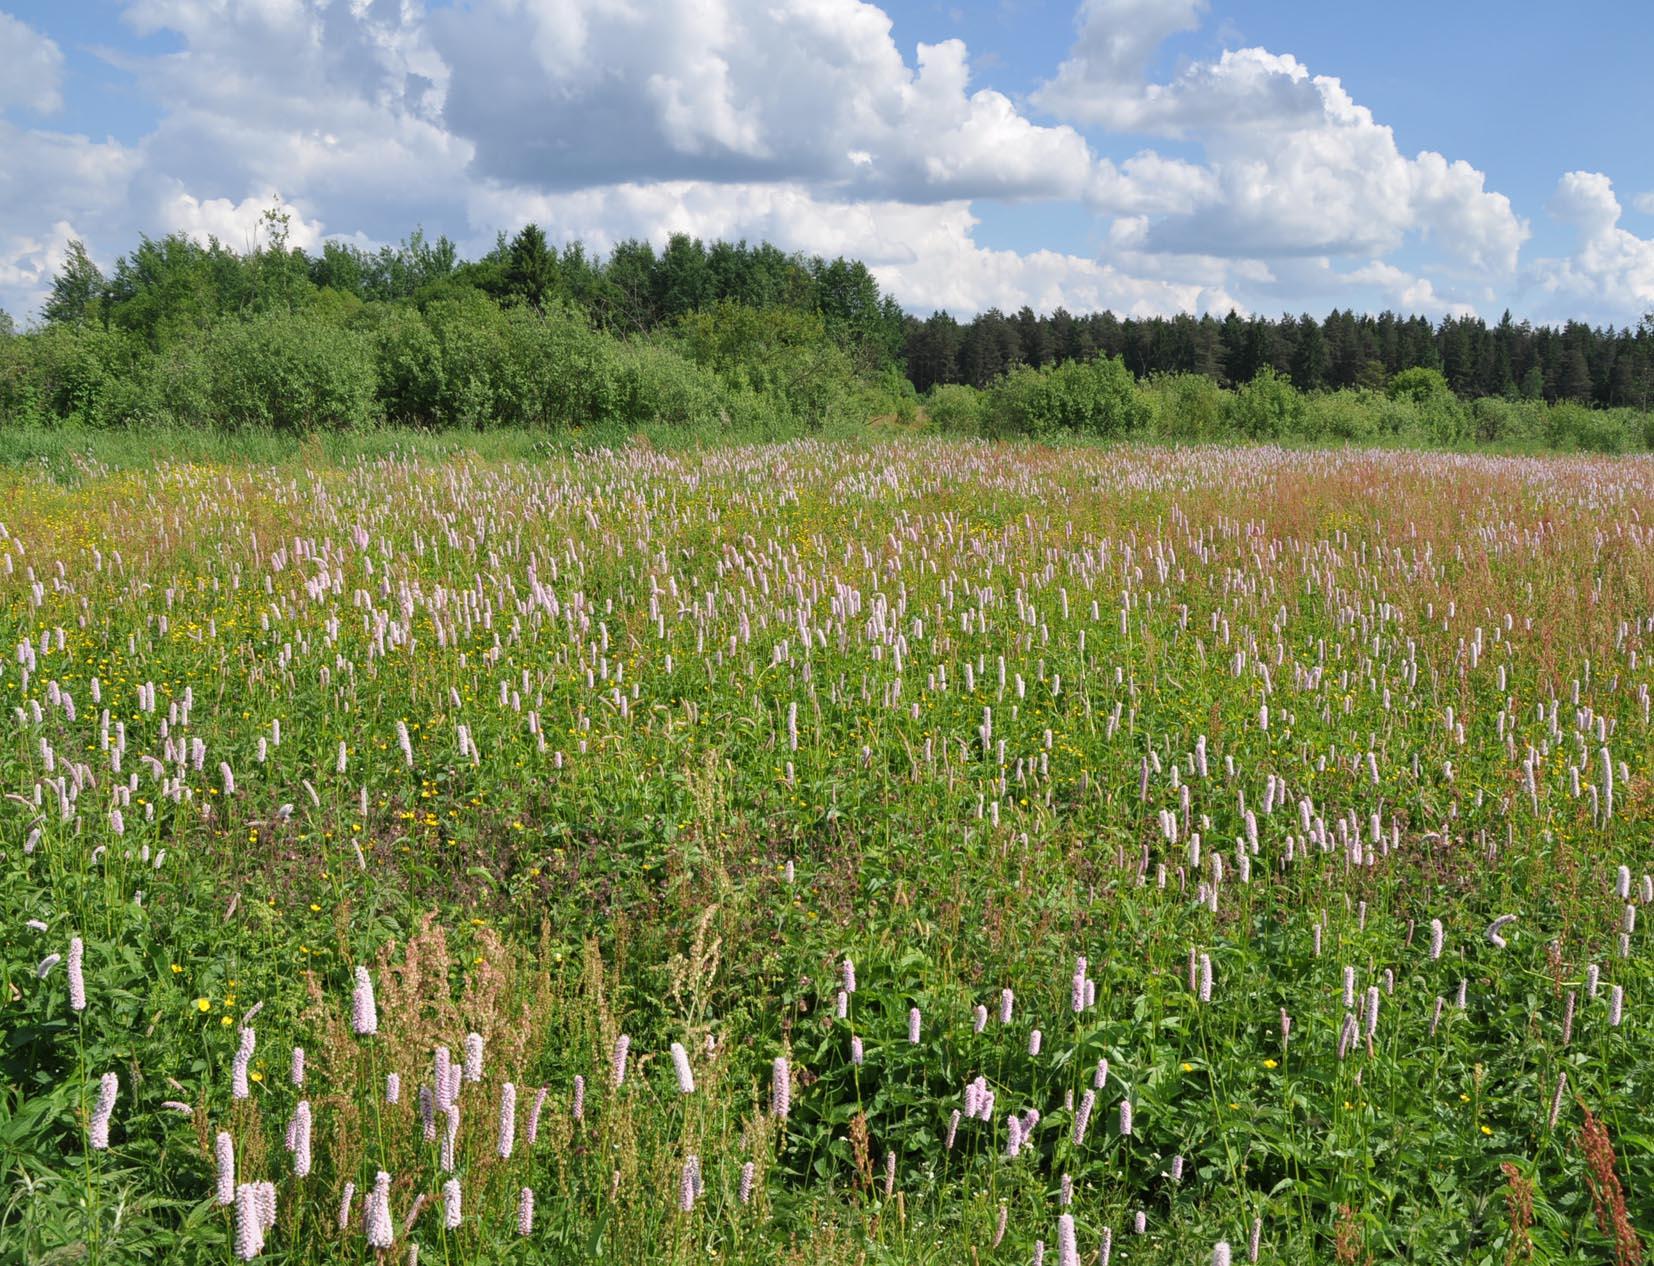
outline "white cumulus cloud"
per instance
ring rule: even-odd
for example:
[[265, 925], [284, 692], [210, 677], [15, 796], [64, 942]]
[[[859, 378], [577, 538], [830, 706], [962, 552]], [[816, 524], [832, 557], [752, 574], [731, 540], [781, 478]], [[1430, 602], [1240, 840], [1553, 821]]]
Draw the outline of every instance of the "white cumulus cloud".
[[[68, 240], [80, 236], [105, 266], [143, 234], [182, 231], [243, 247], [278, 197], [292, 216], [294, 242], [395, 240], [417, 226], [454, 237], [473, 255], [532, 218], [560, 241], [580, 237], [599, 251], [628, 236], [764, 237], [788, 249], [863, 257], [904, 305], [969, 313], [994, 305], [1153, 312], [1380, 305], [1444, 314], [1523, 292], [1624, 317], [1647, 303], [1646, 242], [1624, 228], [1611, 187], [1584, 184], [1559, 194], [1551, 209], [1576, 227], [1577, 251], [1518, 270], [1530, 226], [1465, 157], [1399, 150], [1393, 132], [1333, 76], [1315, 72], [1290, 52], [1242, 47], [1182, 60], [1164, 76], [1155, 69], [1212, 15], [1210, 0], [1082, 0], [1071, 49], [1026, 101], [989, 83], [996, 59], [953, 38], [901, 46], [889, 13], [867, 0], [421, 0], [124, 0], [120, 17], [139, 36], [163, 35], [177, 50], [147, 55], [104, 40], [99, 51], [158, 117], [143, 137], [119, 143], [47, 128], [63, 99], [63, 54], [47, 35], [0, 13], [0, 304], [20, 315], [37, 309]], [[1027, 235], [1014, 251], [987, 237], [1017, 231], [1019, 211], [991, 215], [994, 207], [1064, 206], [1074, 213], [1027, 220], [1064, 225], [1055, 241]]]
[[61, 85], [63, 57], [57, 44], [12, 15], [0, 11], [0, 110], [20, 106], [40, 114], [51, 114], [62, 107]]
[[1642, 238], [1620, 226], [1622, 209], [1609, 177], [1599, 172], [1574, 171], [1564, 174], [1546, 208], [1556, 218], [1572, 226], [1576, 237], [1575, 251], [1567, 257], [1539, 260], [1535, 266], [1535, 279], [1544, 292], [1565, 302], [1571, 310], [1620, 315], [1621, 321], [1654, 307], [1654, 240]]
[[654, 180], [787, 181], [836, 184], [872, 197], [920, 201], [985, 196], [1077, 197], [1086, 187], [1093, 161], [1088, 144], [1072, 127], [1033, 124], [1003, 93], [973, 86], [967, 50], [958, 39], [918, 45], [912, 66], [894, 43], [889, 15], [862, 0], [701, 0], [669, 4], [616, 4], [608, 0], [478, 0], [464, 9], [433, 14], [431, 36], [449, 68], [444, 116], [449, 129], [475, 145], [474, 174], [514, 186], [570, 188]]
[[984, 248], [974, 238], [977, 220], [966, 201], [926, 204], [819, 197], [797, 185], [769, 182], [734, 184], [676, 181], [621, 184], [561, 193], [497, 187], [477, 191], [471, 208], [473, 220], [549, 224], [558, 240], [580, 240], [603, 251], [629, 236], [661, 243], [672, 232], [704, 238], [767, 240], [788, 251], [863, 259], [881, 283], [913, 308], [969, 315], [989, 307], [1088, 310], [1105, 308], [1142, 315], [1227, 309], [1236, 301], [1222, 289], [1220, 276], [1189, 279], [1136, 276], [1107, 263], [1058, 251], [1021, 252]]
[[[1217, 60], [1192, 62], [1167, 83], [1146, 82], [1147, 38], [1163, 38], [1192, 26], [1200, 7], [1182, 2], [1152, 7], [1159, 21], [1143, 21], [1144, 0], [1091, 0], [1082, 7], [1075, 49], [1033, 99], [1058, 116], [1107, 128], [1198, 142], [1207, 159], [1199, 179], [1189, 183], [1199, 196], [1143, 223], [1136, 237], [1141, 249], [1241, 257], [1389, 254], [1413, 235], [1434, 245], [1455, 268], [1510, 274], [1529, 229], [1504, 196], [1486, 189], [1483, 174], [1467, 164], [1427, 150], [1409, 159], [1398, 150], [1392, 131], [1352, 98], [1337, 78], [1313, 74], [1295, 57], [1258, 48], [1227, 50]], [[1145, 40], [1121, 35], [1135, 28]]]

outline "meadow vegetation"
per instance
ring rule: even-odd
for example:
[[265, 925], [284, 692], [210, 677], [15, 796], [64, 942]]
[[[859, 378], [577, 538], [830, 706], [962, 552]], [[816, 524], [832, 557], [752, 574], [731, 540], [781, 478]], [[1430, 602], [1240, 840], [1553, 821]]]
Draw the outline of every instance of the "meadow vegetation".
[[1462, 318], [1366, 316], [1116, 318], [1112, 313], [981, 313], [963, 326], [944, 312], [923, 320], [903, 313], [861, 262], [792, 256], [772, 246], [672, 238], [663, 249], [625, 241], [600, 260], [575, 243], [556, 250], [532, 223], [475, 261], [419, 233], [375, 252], [333, 241], [310, 253], [289, 244], [287, 219], [272, 211], [246, 251], [179, 235], [144, 240], [106, 274], [75, 244], [37, 321], [20, 332], [0, 313], [0, 441], [10, 431], [304, 433], [397, 429], [529, 430], [545, 436], [617, 438], [643, 429], [693, 441], [770, 440], [880, 426], [992, 437], [1077, 435], [1176, 443], [1231, 441], [1616, 452], [1654, 448], [1654, 318], [1632, 329], [1557, 328]]
[[[1654, 461], [1191, 445], [1106, 447], [927, 436], [709, 446], [548, 446], [528, 431], [296, 440], [207, 434], [170, 451], [57, 445], [0, 468], [0, 1262], [852, 1263], [1639, 1262], [1654, 1209], [1650, 796]], [[257, 350], [278, 335], [318, 365], [310, 399], [379, 400], [384, 347], [410, 345], [397, 390], [492, 414], [646, 388], [660, 400], [786, 396], [807, 417], [840, 367], [803, 318], [761, 363], [727, 350], [733, 312], [681, 327], [684, 350], [607, 343], [575, 320], [497, 311], [483, 327], [598, 367], [516, 396], [421, 373], [472, 345], [429, 308], [313, 344], [284, 316], [251, 319], [228, 363], [276, 399], [292, 359]], [[1095, 363], [1014, 373], [988, 394], [1035, 433], [1154, 431], [1171, 412], [1278, 439], [1343, 408], [1263, 377], [1238, 393]], [[963, 431], [980, 396], [946, 385], [931, 398], [931, 424]], [[1418, 379], [1372, 397], [1374, 410], [1449, 408]]]

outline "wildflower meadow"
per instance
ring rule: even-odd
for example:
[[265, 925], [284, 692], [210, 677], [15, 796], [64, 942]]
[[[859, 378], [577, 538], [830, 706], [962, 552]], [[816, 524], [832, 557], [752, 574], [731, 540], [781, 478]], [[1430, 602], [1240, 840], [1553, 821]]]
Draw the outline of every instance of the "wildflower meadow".
[[1085, 1263], [1641, 1263], [1654, 1221], [1653, 731], [1654, 459], [1027, 445], [919, 437], [661, 450], [646, 443], [515, 457], [427, 453], [0, 469], [0, 1263]]

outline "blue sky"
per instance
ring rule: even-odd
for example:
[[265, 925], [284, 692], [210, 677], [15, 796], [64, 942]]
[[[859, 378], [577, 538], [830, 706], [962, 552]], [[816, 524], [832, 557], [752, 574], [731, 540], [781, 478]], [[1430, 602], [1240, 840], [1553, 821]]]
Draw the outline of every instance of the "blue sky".
[[0, 307], [25, 318], [34, 312], [73, 237], [107, 267], [143, 233], [187, 232], [246, 245], [262, 210], [281, 198], [302, 245], [337, 236], [368, 245], [399, 239], [417, 223], [476, 252], [528, 220], [602, 248], [628, 236], [766, 237], [791, 250], [859, 256], [910, 309], [1111, 308], [1120, 312], [1393, 310], [1629, 323], [1654, 307], [1654, 153], [1641, 137], [1642, 57], [1654, 43], [1654, 6], [1609, 1], [1576, 20], [1553, 8], [1462, 0], [1359, 6], [1290, 0], [884, 0], [639, 0], [627, 7], [600, 0], [0, 0]]

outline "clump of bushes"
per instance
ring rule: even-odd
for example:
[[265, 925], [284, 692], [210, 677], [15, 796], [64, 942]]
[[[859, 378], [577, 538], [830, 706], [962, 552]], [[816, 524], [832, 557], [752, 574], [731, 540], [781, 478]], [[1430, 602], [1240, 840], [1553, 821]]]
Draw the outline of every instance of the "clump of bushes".
[[1383, 389], [1359, 388], [1304, 393], [1286, 377], [1265, 366], [1251, 381], [1228, 390], [1201, 373], [1158, 374], [1136, 383], [1121, 362], [1107, 359], [1039, 368], [1016, 367], [983, 391], [955, 384], [933, 386], [924, 404], [931, 425], [940, 432], [1001, 437], [1048, 437], [1062, 433], [1142, 438], [1175, 444], [1225, 441], [1372, 443], [1457, 448], [1475, 444], [1610, 453], [1654, 447], [1654, 415], [1627, 409], [1592, 409], [1573, 403], [1487, 398], [1466, 402], [1456, 397], [1439, 371], [1419, 367], [1395, 375]]
[[939, 431], [952, 434], [980, 434], [983, 409], [983, 394], [969, 386], [961, 384], [942, 384], [932, 389], [925, 406], [930, 423]]
[[1230, 395], [1225, 413], [1228, 427], [1235, 434], [1254, 440], [1276, 439], [1302, 434], [1305, 409], [1303, 397], [1287, 378], [1265, 367], [1250, 381]]
[[280, 431], [358, 428], [375, 422], [376, 373], [371, 339], [356, 331], [329, 327], [290, 313], [266, 313], [247, 320], [223, 323], [208, 334], [198, 362], [202, 376], [190, 399], [191, 410], [204, 402], [207, 415], [230, 427], [264, 427]]
[[1104, 437], [1125, 435], [1144, 429], [1153, 413], [1124, 364], [1117, 359], [1101, 358], [1089, 361], [1071, 361], [1038, 369], [1019, 365], [987, 391], [979, 425], [989, 435], [1021, 434], [1044, 437], [1066, 432]]
[[1229, 435], [1225, 413], [1227, 396], [1214, 380], [1201, 373], [1156, 374], [1139, 387], [1150, 407], [1150, 426], [1155, 437], [1165, 441], [1194, 443], [1215, 441]]

